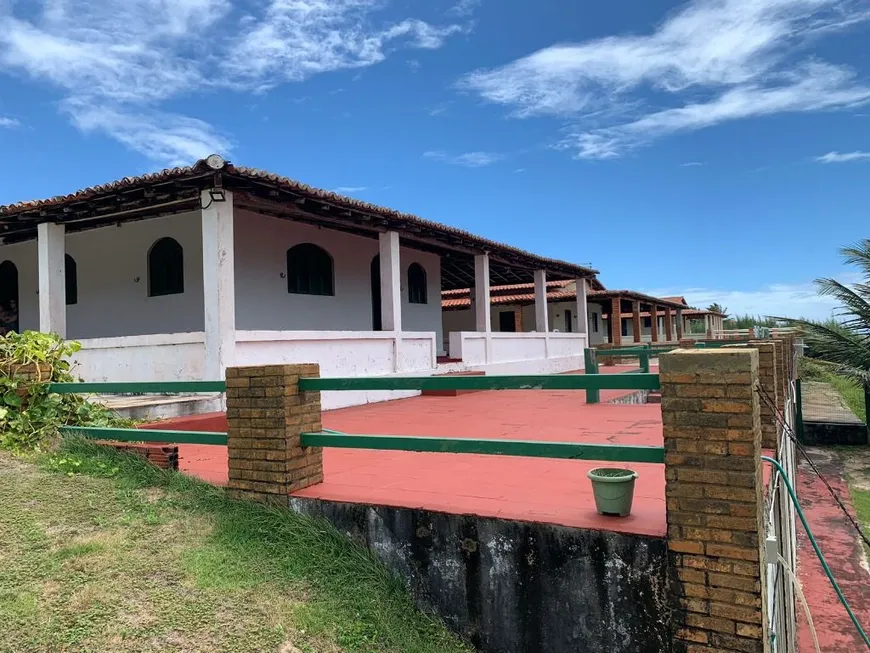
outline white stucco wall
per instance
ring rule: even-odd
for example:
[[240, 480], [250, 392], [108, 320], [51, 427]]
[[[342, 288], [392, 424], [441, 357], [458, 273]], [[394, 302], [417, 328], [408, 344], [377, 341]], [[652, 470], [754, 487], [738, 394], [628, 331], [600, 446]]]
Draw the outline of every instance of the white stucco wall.
[[[113, 226], [67, 235], [65, 241], [66, 251], [77, 263], [78, 303], [67, 307], [67, 336], [72, 339], [199, 331], [203, 330], [203, 298], [200, 218], [197, 212]], [[177, 240], [184, 249], [184, 294], [148, 298], [147, 255], [152, 244], [160, 238], [169, 236]], [[37, 244], [35, 240], [19, 244], [0, 246], [0, 260], [11, 260], [17, 265], [19, 273], [20, 330], [39, 329]]]
[[[371, 331], [372, 325], [371, 261], [378, 253], [378, 241], [290, 221], [237, 210], [235, 215], [236, 273], [236, 327], [242, 330], [321, 330]], [[436, 342], [441, 342], [440, 261], [438, 256], [403, 247], [400, 252], [402, 281], [402, 331], [436, 331]], [[308, 242], [322, 247], [334, 258], [335, 296], [298, 295], [287, 293], [286, 266], [286, 252], [292, 246]], [[412, 262], [418, 262], [427, 271], [428, 304], [410, 304], [408, 300], [407, 269]]]
[[[98, 338], [201, 331], [204, 327], [201, 220], [199, 211], [90, 230], [66, 235], [66, 252], [76, 260], [78, 279], [78, 304], [67, 306], [67, 336], [72, 339]], [[378, 252], [378, 241], [236, 210], [234, 235], [236, 282], [236, 327], [245, 330], [342, 330], [363, 331], [372, 330], [371, 260]], [[440, 260], [437, 255], [401, 248], [403, 331], [437, 332], [436, 342], [441, 343]], [[286, 250], [304, 241], [320, 245], [332, 255], [335, 268], [335, 296], [327, 297], [291, 294], [287, 292]], [[148, 297], [147, 255], [152, 244], [161, 237], [173, 237], [184, 249], [184, 294]], [[0, 261], [10, 260], [18, 267], [19, 281], [19, 329], [39, 329], [37, 247], [36, 241], [0, 247]], [[412, 304], [408, 302], [407, 268], [414, 261], [423, 266], [427, 274], [428, 304]]]

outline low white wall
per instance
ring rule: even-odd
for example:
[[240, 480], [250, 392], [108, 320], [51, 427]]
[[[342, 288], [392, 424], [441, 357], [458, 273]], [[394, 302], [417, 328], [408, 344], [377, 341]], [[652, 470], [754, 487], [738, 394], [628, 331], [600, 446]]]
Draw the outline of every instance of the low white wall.
[[[435, 371], [437, 349], [435, 332], [378, 332], [256, 331], [236, 331], [236, 366], [294, 363], [319, 363], [322, 377], [335, 377], [427, 375]], [[418, 391], [377, 392], [343, 391], [323, 393], [321, 402], [324, 410], [419, 395]]]
[[450, 336], [450, 356], [469, 366], [575, 357], [582, 360], [583, 352], [587, 345], [586, 335], [574, 333], [510, 333], [452, 332]]
[[123, 382], [203, 380], [205, 354], [204, 333], [199, 332], [163, 334], [86, 339], [80, 340], [82, 349], [70, 358], [74, 365], [73, 374], [88, 382]]

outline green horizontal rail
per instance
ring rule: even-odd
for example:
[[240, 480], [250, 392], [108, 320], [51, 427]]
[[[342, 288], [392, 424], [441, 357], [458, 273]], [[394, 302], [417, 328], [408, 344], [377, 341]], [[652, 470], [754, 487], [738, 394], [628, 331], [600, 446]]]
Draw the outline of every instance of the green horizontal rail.
[[298, 387], [304, 391], [389, 390], [494, 390], [521, 389], [563, 390], [616, 389], [658, 389], [660, 385], [658, 374], [625, 373], [627, 374], [557, 375], [481, 376], [383, 377], [334, 378], [300, 378]]
[[226, 386], [224, 381], [168, 381], [164, 382], [91, 382], [69, 383], [49, 383], [49, 392], [61, 394], [76, 394], [80, 393], [99, 394], [130, 394], [163, 393], [171, 394], [186, 393], [202, 393], [225, 392]]
[[622, 349], [600, 349], [596, 350], [597, 357], [636, 357], [640, 355], [648, 355], [654, 352], [649, 348], [626, 348]]
[[87, 438], [128, 442], [148, 442], [182, 444], [227, 445], [227, 434], [221, 432], [187, 431], [95, 427], [82, 427], [66, 426], [60, 428], [61, 435], [74, 435]]
[[340, 434], [320, 433], [302, 433], [301, 439], [304, 446], [406, 451], [498, 455], [640, 463], [664, 463], [664, 447], [600, 444], [581, 444], [577, 443], [480, 439], [449, 438], [384, 435]]

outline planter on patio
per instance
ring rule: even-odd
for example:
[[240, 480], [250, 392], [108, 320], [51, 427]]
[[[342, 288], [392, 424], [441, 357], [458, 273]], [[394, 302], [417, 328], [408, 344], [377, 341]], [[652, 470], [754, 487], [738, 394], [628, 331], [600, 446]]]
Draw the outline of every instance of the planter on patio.
[[632, 504], [635, 482], [638, 475], [636, 471], [620, 468], [605, 468], [591, 469], [586, 475], [591, 479], [597, 512], [603, 515], [626, 516], [630, 514]]

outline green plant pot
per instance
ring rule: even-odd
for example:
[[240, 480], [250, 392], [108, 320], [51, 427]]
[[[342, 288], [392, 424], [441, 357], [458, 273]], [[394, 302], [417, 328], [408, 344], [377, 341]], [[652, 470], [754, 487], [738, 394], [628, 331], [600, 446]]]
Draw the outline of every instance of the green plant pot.
[[628, 469], [604, 467], [590, 470], [586, 475], [591, 479], [597, 512], [602, 515], [625, 516], [629, 515], [631, 510], [637, 472]]

